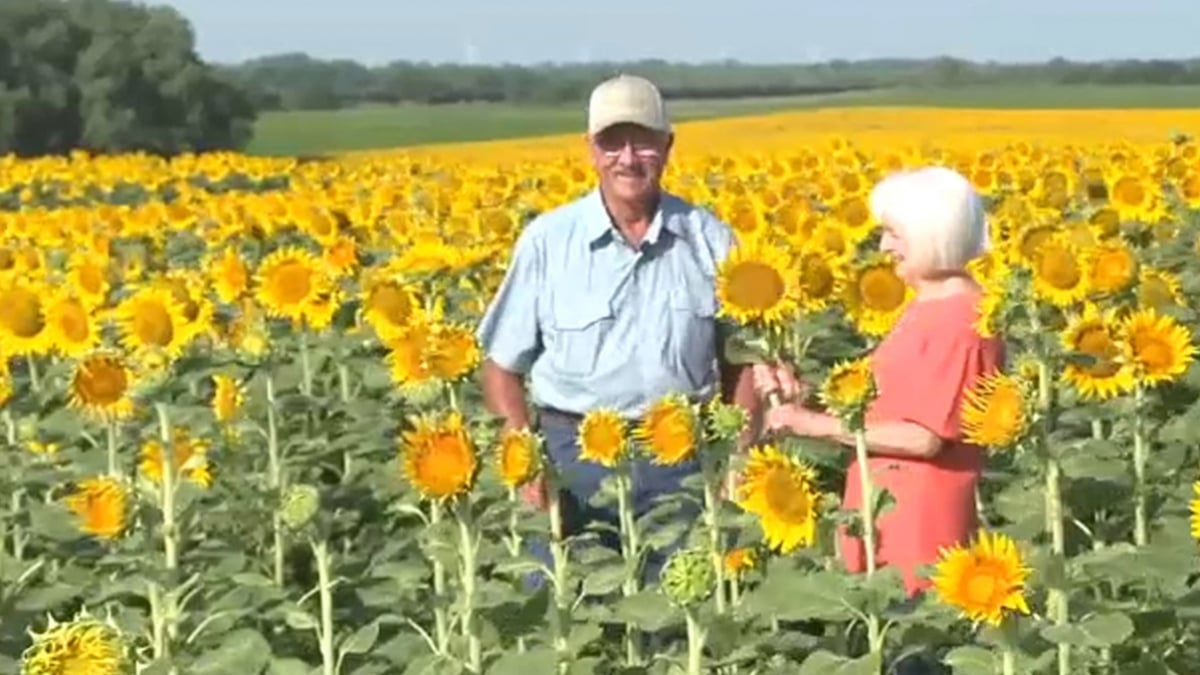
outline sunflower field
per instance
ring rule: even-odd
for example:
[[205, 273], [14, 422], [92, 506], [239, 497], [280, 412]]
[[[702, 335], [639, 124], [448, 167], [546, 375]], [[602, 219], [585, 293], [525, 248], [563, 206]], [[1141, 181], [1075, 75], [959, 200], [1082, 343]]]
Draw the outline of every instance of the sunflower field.
[[[0, 158], [0, 427], [7, 467], [0, 475], [0, 672], [30, 675], [334, 675], [492, 673], [882, 674], [912, 651], [933, 652], [957, 673], [1191, 673], [1200, 659], [1197, 538], [1200, 534], [1200, 376], [1195, 361], [1200, 146], [1183, 135], [1153, 143], [1032, 141], [1016, 137], [985, 147], [922, 144], [866, 149], [842, 138], [740, 153], [692, 151], [670, 166], [667, 189], [712, 209], [735, 228], [741, 244], [716, 279], [732, 358], [754, 359], [766, 351], [797, 364], [815, 399], [857, 428], [875, 390], [864, 357], [913, 298], [878, 249], [866, 198], [877, 179], [898, 168], [942, 163], [964, 172], [987, 198], [993, 250], [971, 266], [987, 293], [978, 329], [1002, 334], [1009, 345], [1005, 371], [976, 383], [963, 397], [963, 426], [989, 456], [976, 501], [982, 532], [929, 568], [930, 592], [909, 600], [895, 571], [870, 559], [864, 575], [841, 571], [833, 534], [843, 525], [869, 542], [892, 502], [867, 476], [845, 476], [851, 449], [782, 437], [737, 451], [745, 418], [737, 407], [665, 396], [631, 429], [602, 409], [587, 415], [584, 455], [611, 470], [601, 497], [621, 510], [616, 549], [592, 546], [600, 531], [565, 537], [557, 502], [541, 513], [520, 502], [518, 488], [539, 476], [555, 482], [536, 430], [505, 431], [482, 407], [474, 327], [503, 276], [514, 241], [530, 218], [591, 190], [592, 177], [579, 152], [450, 161], [416, 153], [376, 154], [315, 161], [240, 156]], [[631, 464], [640, 458], [668, 465], [695, 456], [703, 468], [688, 491], [666, 496], [641, 519], [629, 509]], [[637, 574], [646, 552], [684, 541], [650, 584]], [[838, 503], [846, 478], [864, 482], [866, 508], [845, 511]], [[549, 566], [525, 552], [535, 538], [549, 542]], [[701, 516], [675, 516], [689, 499]]]

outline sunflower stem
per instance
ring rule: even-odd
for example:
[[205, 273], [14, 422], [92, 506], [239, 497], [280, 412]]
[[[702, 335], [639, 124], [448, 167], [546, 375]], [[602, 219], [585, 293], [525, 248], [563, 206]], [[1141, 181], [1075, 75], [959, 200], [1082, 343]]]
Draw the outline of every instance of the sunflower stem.
[[[282, 496], [282, 466], [278, 438], [278, 427], [274, 381], [269, 373], [265, 379], [267, 403], [267, 424], [268, 474], [269, 486], [278, 499]], [[281, 513], [276, 508], [273, 518], [273, 581], [278, 588], [284, 585], [284, 527]]]
[[548, 474], [546, 484], [548, 513], [550, 521], [551, 535], [550, 547], [553, 564], [555, 605], [554, 622], [554, 647], [558, 657], [558, 670], [560, 675], [565, 675], [570, 665], [570, 657], [568, 639], [571, 623], [571, 602], [568, 583], [568, 554], [561, 508], [561, 497], [556, 484]]
[[722, 479], [719, 471], [715, 477], [712, 472], [705, 466], [704, 487], [705, 522], [709, 533], [710, 553], [714, 567], [716, 582], [714, 595], [716, 612], [719, 615], [726, 613], [725, 581], [724, 576], [724, 553], [722, 544], [718, 509], [720, 505], [716, 495], [717, 487], [716, 483]]
[[[164, 403], [155, 403], [155, 409], [158, 422], [162, 464], [160, 502], [162, 514], [161, 532], [164, 555], [164, 565], [167, 575], [168, 583], [173, 585], [175, 575], [179, 567], [178, 552], [178, 527], [176, 521], [176, 510], [177, 468], [175, 464], [175, 455], [168, 411]], [[178, 636], [178, 623], [179, 615], [178, 600], [173, 589], [162, 589], [160, 584], [159, 588], [162, 601], [162, 617], [165, 634], [162, 638], [163, 654], [169, 659], [173, 649], [173, 645]], [[173, 664], [170, 672], [177, 672]]]
[[1014, 654], [1010, 648], [1004, 647], [1001, 652], [1002, 670], [1003, 675], [1016, 675]]
[[475, 601], [477, 570], [477, 545], [473, 529], [473, 521], [469, 499], [463, 498], [457, 502], [456, 517], [459, 532], [461, 601], [461, 629], [468, 646], [467, 665], [471, 673], [482, 673], [482, 647], [475, 620]]
[[301, 392], [306, 396], [312, 396], [312, 373], [308, 340], [308, 329], [303, 327], [300, 331], [300, 359], [302, 379], [301, 380]]
[[[435, 556], [431, 556], [433, 571], [434, 594], [437, 599], [434, 609], [435, 625], [435, 635], [439, 654], [444, 655], [449, 654], [449, 622], [446, 610], [440, 601], [446, 592], [446, 570], [442, 562]], [[442, 521], [442, 508], [438, 502], [432, 501], [430, 505], [430, 527], [435, 527]]]
[[1134, 504], [1135, 518], [1134, 539], [1137, 546], [1141, 547], [1148, 545], [1148, 531], [1145, 488], [1146, 480], [1147, 443], [1143, 412], [1143, 407], [1145, 399], [1145, 390], [1142, 382], [1136, 382], [1134, 390], [1134, 405], [1135, 409], [1133, 435], [1134, 444], [1133, 453], [1134, 475]]
[[[862, 520], [863, 536], [867, 578], [870, 579], [876, 571], [876, 546], [875, 526], [873, 514], [874, 492], [871, 479], [865, 431], [861, 423], [855, 423], [854, 428], [855, 449], [859, 472], [861, 497], [860, 514]], [[878, 656], [882, 653], [882, 638], [879, 618], [875, 612], [868, 612], [866, 618], [869, 646], [872, 654]]]
[[26, 355], [26, 360], [31, 391], [35, 394], [41, 393], [40, 378], [36, 359], [32, 354]]
[[319, 643], [322, 660], [322, 675], [336, 675], [337, 671], [334, 648], [335, 627], [333, 617], [332, 585], [331, 568], [331, 557], [325, 540], [310, 539], [310, 546], [314, 556], [318, 578], [318, 587], [320, 610], [320, 618]]
[[[22, 503], [25, 492], [25, 488], [21, 486], [14, 489], [10, 498], [10, 502], [11, 512], [13, 519], [11, 535], [12, 540], [13, 556], [16, 561], [22, 561], [24, 558], [25, 546], [27, 542], [27, 538], [19, 522], [16, 518], [16, 515], [22, 512]], [[3, 548], [3, 544], [0, 540], [0, 548]]]
[[[339, 363], [337, 367], [339, 391], [339, 396], [343, 406], [348, 406], [352, 398], [349, 379], [349, 371], [347, 366], [343, 363]], [[343, 449], [342, 454], [342, 479], [344, 483], [350, 480], [352, 465], [352, 460], [349, 449]]]
[[[623, 589], [625, 597], [631, 597], [637, 594], [639, 589], [639, 543], [632, 508], [632, 485], [629, 462], [623, 462], [616, 471], [616, 477], [619, 520], [623, 554], [626, 566], [626, 578], [623, 585]], [[625, 641], [627, 665], [632, 666], [640, 665], [642, 660], [640, 640], [640, 633], [634, 625], [626, 625]]]
[[707, 633], [697, 617], [695, 609], [689, 608], [685, 611], [688, 648], [687, 675], [701, 675], [703, 671], [703, 651]]
[[108, 472], [110, 476], [119, 477], [120, 473], [118, 454], [117, 435], [118, 437], [117, 425], [115, 421], [110, 421], [106, 428], [106, 441]]
[[[1056, 457], [1051, 453], [1050, 434], [1055, 424], [1053, 384], [1049, 365], [1044, 357], [1038, 359], [1038, 383], [1039, 441], [1045, 464], [1045, 489], [1046, 525], [1051, 537], [1052, 554], [1060, 561], [1065, 562], [1065, 536], [1063, 520], [1064, 512], [1061, 491], [1061, 467]], [[1068, 599], [1064, 588], [1053, 587], [1048, 590], [1048, 613], [1058, 625], [1066, 625], [1069, 615]], [[1058, 675], [1067, 675], [1071, 672], [1070, 659], [1070, 645], [1061, 642], [1057, 646]]]

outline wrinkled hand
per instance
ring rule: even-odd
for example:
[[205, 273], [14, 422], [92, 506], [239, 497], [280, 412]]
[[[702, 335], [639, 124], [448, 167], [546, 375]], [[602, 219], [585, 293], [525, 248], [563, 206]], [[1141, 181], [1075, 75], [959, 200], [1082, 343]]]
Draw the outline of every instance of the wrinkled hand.
[[821, 414], [798, 403], [785, 403], [768, 409], [764, 413], [763, 426], [764, 432], [769, 434], [783, 432], [801, 436], [818, 436], [820, 432]]
[[771, 393], [778, 393], [782, 401], [792, 401], [805, 397], [808, 392], [808, 387], [797, 378], [790, 366], [778, 363], [771, 364], [756, 364], [752, 366], [752, 377], [755, 390], [760, 397], [766, 399]]

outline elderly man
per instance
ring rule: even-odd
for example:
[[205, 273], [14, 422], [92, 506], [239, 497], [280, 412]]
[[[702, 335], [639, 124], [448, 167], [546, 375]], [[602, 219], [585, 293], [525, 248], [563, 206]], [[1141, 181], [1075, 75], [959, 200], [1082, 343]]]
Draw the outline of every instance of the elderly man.
[[[586, 142], [599, 185], [586, 196], [536, 217], [520, 234], [506, 275], [477, 330], [485, 356], [482, 375], [485, 404], [511, 428], [531, 427], [532, 412], [563, 484], [562, 503], [567, 534], [577, 533], [591, 520], [617, 524], [616, 511], [588, 505], [609, 470], [578, 459], [577, 428], [585, 413], [601, 407], [612, 408], [633, 423], [657, 399], [674, 391], [701, 400], [721, 395], [758, 415], [750, 371], [722, 362], [715, 319], [715, 271], [735, 243], [731, 228], [708, 212], [662, 190], [660, 182], [675, 139], [660, 92], [649, 80], [622, 74], [598, 85], [590, 96]], [[680, 480], [699, 469], [696, 462], [665, 468], [639, 459], [634, 471], [634, 506], [638, 517], [650, 509], [654, 497], [680, 489]], [[522, 494], [528, 504], [545, 509], [545, 483], [529, 486]], [[665, 552], [648, 554], [643, 573], [648, 580], [658, 573]], [[526, 401], [525, 375], [533, 410]], [[534, 552], [545, 558], [545, 549], [537, 545]]]

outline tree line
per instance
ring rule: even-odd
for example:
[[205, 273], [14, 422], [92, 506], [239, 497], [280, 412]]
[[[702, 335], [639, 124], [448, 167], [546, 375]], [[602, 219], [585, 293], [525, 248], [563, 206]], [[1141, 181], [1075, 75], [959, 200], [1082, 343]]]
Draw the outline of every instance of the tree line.
[[319, 60], [299, 52], [269, 56], [223, 67], [230, 77], [244, 86], [260, 110], [333, 109], [371, 103], [381, 104], [492, 101], [557, 104], [582, 102], [595, 83], [619, 71], [631, 72], [651, 77], [669, 98], [732, 98], [803, 95], [898, 86], [923, 87], [947, 87], [980, 84], [1094, 84], [1101, 85], [1154, 84], [1173, 85], [1200, 84], [1200, 61], [1130, 60], [1099, 63], [1057, 59], [1037, 64], [978, 63], [949, 57], [920, 60], [885, 59], [861, 61], [834, 61], [818, 64], [757, 65], [729, 61], [688, 65], [661, 61], [543, 65], [465, 65], [399, 61], [373, 68], [351, 60]]
[[62, 154], [77, 149], [93, 152], [141, 151], [165, 155], [246, 147], [261, 111], [347, 108], [364, 104], [434, 104], [480, 101], [582, 105], [590, 89], [601, 79], [622, 71], [645, 75], [656, 81], [669, 98], [734, 98], [815, 94], [885, 87], [949, 87], [976, 84], [1200, 84], [1200, 60], [1082, 63], [1058, 59], [1039, 64], [978, 63], [947, 57], [923, 60], [886, 59], [805, 64], [760, 65], [728, 61], [694, 64], [654, 61], [527, 65], [466, 65], [403, 61], [372, 67], [348, 60], [320, 60], [301, 53], [277, 54], [234, 64], [210, 64], [198, 57], [191, 22], [170, 7], [145, 5], [121, 0], [0, 0], [0, 155]]

